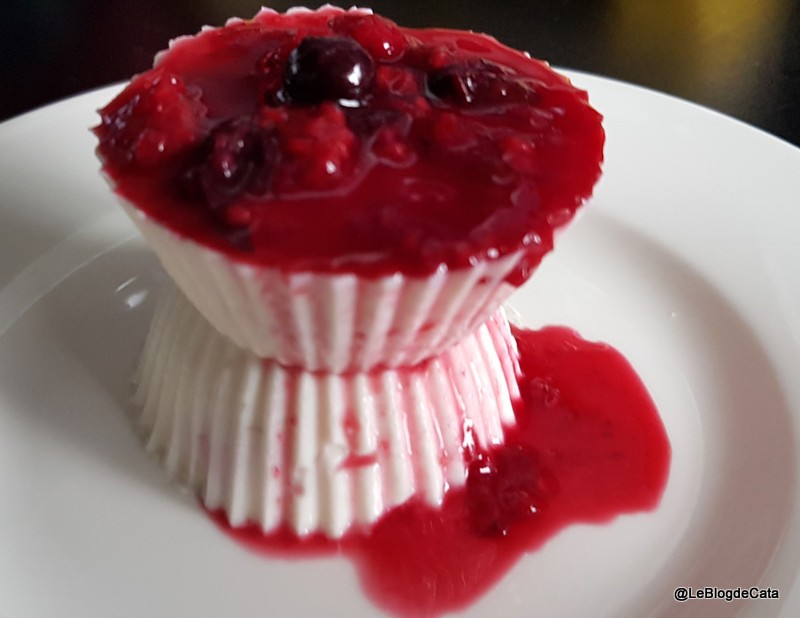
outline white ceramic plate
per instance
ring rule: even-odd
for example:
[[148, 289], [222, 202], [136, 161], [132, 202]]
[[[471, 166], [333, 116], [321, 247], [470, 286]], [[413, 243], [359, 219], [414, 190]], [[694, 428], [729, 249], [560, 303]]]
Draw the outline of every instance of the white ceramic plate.
[[[800, 590], [795, 591], [800, 551], [798, 452], [800, 337], [800, 150], [715, 113], [650, 91], [586, 75], [573, 75], [607, 118], [607, 165], [595, 198], [533, 279], [511, 302], [527, 325], [568, 324], [589, 338], [609, 341], [624, 352], [645, 380], [661, 411], [673, 448], [671, 475], [661, 506], [652, 513], [620, 517], [609, 525], [569, 527], [539, 551], [523, 558], [499, 584], [464, 613], [471, 616], [499, 616], [794, 615], [800, 610]], [[0, 126], [0, 615], [17, 617], [272, 616], [361, 616], [379, 613], [361, 592], [351, 563], [338, 558], [285, 561], [254, 556], [220, 532], [190, 498], [168, 483], [159, 466], [144, 453], [126, 417], [129, 378], [142, 343], [160, 275], [156, 263], [123, 216], [98, 173], [89, 126], [96, 122], [95, 109], [113, 97], [112, 87], [44, 108]], [[676, 586], [778, 589], [779, 601], [673, 600]]]

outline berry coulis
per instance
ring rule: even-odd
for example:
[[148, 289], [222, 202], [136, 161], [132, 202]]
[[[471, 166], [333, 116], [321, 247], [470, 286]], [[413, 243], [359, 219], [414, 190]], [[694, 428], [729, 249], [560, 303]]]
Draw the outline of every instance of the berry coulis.
[[525, 248], [526, 257], [508, 280], [519, 285], [552, 247], [553, 230], [566, 223], [589, 195], [600, 174], [604, 136], [600, 116], [588, 103], [586, 94], [547, 66], [484, 35], [446, 30], [402, 28], [381, 17], [356, 10], [325, 9], [281, 14], [265, 10], [249, 21], [241, 20], [176, 41], [158, 57], [153, 69], [134, 78], [129, 86], [100, 112], [102, 121], [95, 130], [104, 167], [120, 195], [171, 230], [242, 262], [281, 268], [380, 276], [397, 272], [425, 276], [443, 265], [456, 269]]
[[516, 425], [506, 430], [506, 442], [487, 451], [472, 451], [466, 486], [449, 490], [440, 509], [415, 500], [392, 510], [368, 529], [353, 531], [337, 542], [319, 535], [301, 539], [287, 530], [265, 535], [257, 526], [231, 529], [222, 512], [211, 513], [215, 521], [233, 537], [251, 549], [269, 556], [292, 557], [339, 554], [354, 560], [364, 592], [385, 611], [407, 616], [428, 616], [464, 608], [489, 590], [525, 553], [537, 549], [561, 529], [573, 523], [606, 523], [618, 515], [649, 510], [657, 507], [667, 481], [671, 450], [661, 419], [641, 380], [621, 354], [606, 344], [585, 341], [568, 328], [550, 327], [537, 331], [514, 329], [520, 353], [520, 398], [516, 410]]

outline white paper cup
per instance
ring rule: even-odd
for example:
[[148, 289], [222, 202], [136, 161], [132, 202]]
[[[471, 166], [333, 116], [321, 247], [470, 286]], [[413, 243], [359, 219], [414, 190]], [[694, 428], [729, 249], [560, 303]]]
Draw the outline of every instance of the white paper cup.
[[223, 509], [232, 525], [258, 524], [266, 533], [285, 526], [302, 536], [318, 532], [336, 539], [354, 526], [372, 524], [386, 511], [416, 496], [433, 505], [440, 505], [448, 488], [464, 485], [469, 452], [476, 444], [484, 448], [504, 440], [504, 428], [514, 424], [513, 402], [519, 398], [516, 344], [502, 310], [449, 351], [416, 367], [346, 375], [326, 374], [287, 368], [238, 347], [214, 330], [180, 292], [172, 291], [159, 303], [141, 360], [136, 399], [137, 421], [149, 449], [162, 457], [171, 476], [194, 490], [208, 509]]
[[346, 274], [283, 271], [279, 268], [242, 263], [170, 231], [124, 200], [123, 206], [174, 281], [211, 324], [234, 343], [263, 358], [272, 359], [285, 366], [336, 373], [409, 366], [440, 354], [464, 338], [490, 317], [516, 288], [505, 280], [525, 256], [523, 250], [465, 268], [449, 270], [443, 267], [425, 278], [398, 274], [375, 278]]

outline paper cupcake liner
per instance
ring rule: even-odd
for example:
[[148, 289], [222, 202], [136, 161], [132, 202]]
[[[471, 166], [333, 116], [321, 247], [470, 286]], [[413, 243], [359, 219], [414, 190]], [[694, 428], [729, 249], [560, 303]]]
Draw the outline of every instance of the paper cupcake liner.
[[369, 370], [378, 367], [400, 367], [414, 365], [443, 352], [472, 332], [492, 315], [515, 288], [504, 279], [523, 259], [523, 251], [463, 269], [449, 270], [443, 268], [426, 277], [405, 276], [399, 273], [384, 277], [370, 278], [355, 275], [306, 272], [285, 272], [277, 268], [256, 266], [233, 261], [222, 254], [179, 236], [155, 222], [131, 205], [123, 202], [124, 207], [177, 285], [213, 326], [240, 347], [285, 365], [311, 370], [337, 373]]
[[501, 309], [456, 347], [416, 367], [357, 374], [323, 374], [285, 367], [241, 349], [214, 330], [180, 292], [172, 290], [160, 302], [142, 355], [136, 397], [139, 423], [149, 449], [161, 455], [171, 476], [193, 489], [209, 509], [224, 509], [232, 525], [257, 524], [267, 533], [286, 524], [300, 536], [319, 532], [336, 539], [353, 526], [371, 524], [388, 510], [416, 496], [435, 506], [441, 503], [447, 489], [465, 484], [467, 454], [477, 444], [483, 447], [503, 442], [504, 428], [514, 423], [513, 402], [518, 398], [516, 345]]

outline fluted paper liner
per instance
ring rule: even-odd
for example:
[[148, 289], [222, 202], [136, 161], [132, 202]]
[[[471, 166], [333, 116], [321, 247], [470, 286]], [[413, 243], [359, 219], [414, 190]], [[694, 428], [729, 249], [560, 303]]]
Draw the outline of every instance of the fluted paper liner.
[[491, 316], [515, 288], [504, 279], [523, 259], [523, 251], [461, 269], [448, 270], [445, 266], [425, 278], [400, 274], [371, 278], [348, 274], [285, 271], [275, 267], [259, 266], [236, 261], [217, 251], [206, 248], [165, 228], [123, 200], [124, 207], [177, 285], [213, 326], [239, 346], [250, 350], [260, 357], [274, 359], [283, 365], [336, 373], [369, 370], [376, 367], [400, 367], [413, 365], [441, 353], [471, 333]]
[[141, 360], [136, 397], [138, 420], [149, 449], [161, 455], [171, 475], [194, 490], [209, 509], [224, 509], [233, 526], [256, 523], [267, 533], [285, 524], [301, 536], [319, 532], [336, 539], [354, 525], [374, 523], [385, 511], [417, 495], [432, 505], [440, 504], [448, 488], [464, 485], [466, 475], [465, 450], [503, 442], [503, 427], [514, 424], [513, 401], [518, 398], [516, 345], [501, 309], [469, 336], [445, 353], [416, 367], [376, 372], [337, 375], [287, 368], [238, 347], [217, 332], [179, 291], [173, 289], [160, 300]]

